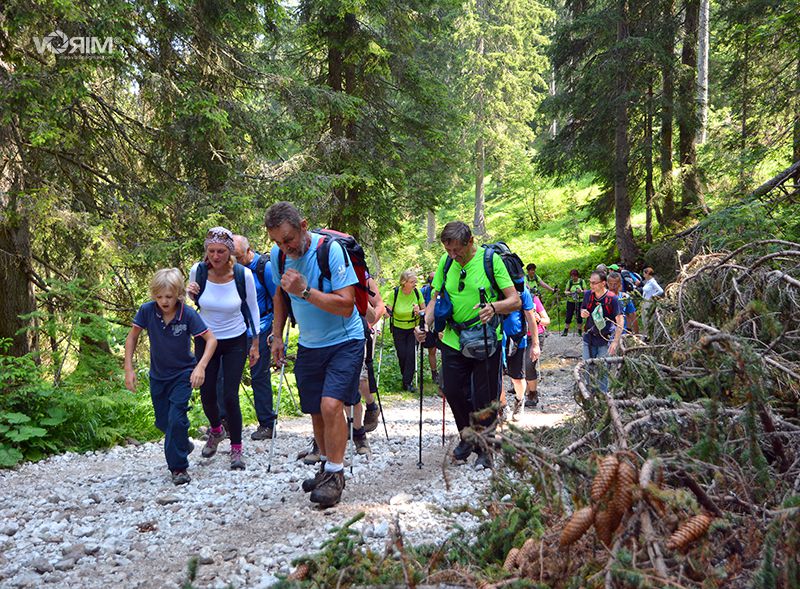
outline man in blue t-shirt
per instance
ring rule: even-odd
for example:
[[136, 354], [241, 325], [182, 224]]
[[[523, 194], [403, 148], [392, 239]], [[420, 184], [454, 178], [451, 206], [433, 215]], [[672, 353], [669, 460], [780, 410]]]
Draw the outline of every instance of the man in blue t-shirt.
[[348, 430], [344, 415], [344, 406], [359, 403], [359, 380], [365, 347], [363, 322], [355, 306], [355, 290], [358, 279], [346, 253], [336, 241], [331, 242], [328, 252], [329, 278], [324, 276], [320, 284], [321, 270], [317, 257], [321, 240], [330, 238], [309, 231], [307, 222], [296, 207], [288, 202], [278, 202], [268, 209], [265, 216], [265, 224], [271, 239], [275, 242], [271, 254], [273, 276], [280, 281], [273, 301], [274, 317], [270, 346], [276, 366], [285, 362], [285, 352], [281, 338], [290, 307], [300, 331], [295, 373], [303, 413], [311, 414], [315, 440], [320, 452], [321, 468], [314, 477], [303, 482], [303, 490], [311, 493], [310, 500], [322, 507], [330, 507], [339, 502], [344, 484], [344, 454], [348, 438]]
[[[271, 332], [273, 317], [273, 307], [272, 302], [276, 289], [272, 276], [272, 268], [268, 256], [253, 251], [247, 238], [241, 235], [234, 235], [234, 255], [239, 263], [250, 269], [253, 273], [260, 315], [259, 350], [266, 350], [268, 336]], [[254, 406], [259, 425], [257, 429], [251, 436], [251, 440], [264, 440], [273, 438], [274, 423], [277, 416], [273, 406], [273, 394], [269, 372], [270, 364], [270, 356], [265, 353], [260, 355], [259, 360], [250, 369]], [[248, 326], [248, 350], [251, 343], [252, 333]], [[262, 256], [266, 259], [260, 262]]]

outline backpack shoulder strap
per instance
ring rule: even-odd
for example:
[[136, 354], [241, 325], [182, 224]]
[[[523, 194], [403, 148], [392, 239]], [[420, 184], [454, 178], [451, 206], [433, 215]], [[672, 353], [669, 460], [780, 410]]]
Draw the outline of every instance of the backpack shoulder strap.
[[415, 286], [414, 290], [416, 297], [418, 305], [421, 306], [421, 297], [419, 289], [418, 290]]
[[[323, 234], [320, 234], [320, 238], [317, 244], [317, 263], [320, 270], [320, 274], [318, 282], [318, 290], [322, 291], [324, 278], [331, 280], [331, 274], [329, 262], [330, 249], [332, 239]], [[345, 255], [345, 263], [348, 264], [348, 259]]]
[[208, 275], [208, 268], [205, 262], [200, 262], [197, 266], [195, 274], [195, 280], [199, 286], [199, 291], [197, 295], [193, 298], [195, 302], [199, 304], [199, 298], [203, 293], [206, 286]]
[[493, 263], [493, 257], [495, 253], [493, 248], [484, 246], [485, 251], [484, 254], [484, 267], [485, 273], [490, 282], [491, 286], [494, 291], [496, 297], [500, 297], [502, 292], [498, 285], [494, 274]]
[[267, 265], [270, 263], [270, 258], [269, 254], [263, 253], [260, 256], [255, 269], [254, 274], [265, 290], [266, 312], [268, 313], [273, 312], [273, 303], [266, 282], [265, 274]]
[[245, 276], [245, 268], [243, 265], [236, 263], [233, 268], [235, 285], [241, 302], [240, 308], [247, 327], [250, 328], [252, 333], [255, 333], [255, 331], [247, 302], [247, 296]]

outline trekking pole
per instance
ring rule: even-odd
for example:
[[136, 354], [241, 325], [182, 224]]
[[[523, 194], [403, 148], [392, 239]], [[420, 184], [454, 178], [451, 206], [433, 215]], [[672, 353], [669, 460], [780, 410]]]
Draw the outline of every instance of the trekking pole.
[[[486, 361], [485, 363], [487, 379], [487, 387], [490, 382], [490, 375], [488, 361], [489, 355], [488, 332], [487, 324], [482, 322], [484, 345], [484, 349], [486, 356]], [[482, 309], [487, 305], [486, 289], [482, 287], [480, 289], [479, 287], [480, 303], [479, 307]], [[500, 394], [502, 391], [502, 387], [499, 387], [497, 397], [498, 404], [500, 399]]]
[[442, 395], [442, 438], [441, 436], [442, 443], [443, 448], [445, 444], [445, 429], [446, 401], [443, 390], [441, 391]]
[[385, 323], [385, 315], [382, 320], [379, 355], [378, 372], [376, 379], [376, 389], [375, 393], [378, 403], [387, 441], [389, 441], [388, 431], [383, 410], [379, 392], [379, 387], [383, 349], [383, 343]]
[[354, 405], [350, 405], [350, 412], [348, 420], [349, 424], [350, 450], [350, 471], [351, 477], [353, 473], [353, 469], [355, 450], [355, 443], [353, 435], [354, 427]]
[[284, 373], [283, 377], [288, 393], [288, 395], [294, 411], [297, 412], [298, 408], [294, 398], [293, 390], [288, 380], [288, 376]]
[[[419, 351], [419, 397], [420, 401], [419, 410], [419, 457], [417, 466], [420, 470], [423, 467], [422, 454], [422, 434], [423, 406], [424, 360], [424, 348], [422, 343], [418, 343]], [[424, 310], [420, 314], [420, 328], [424, 331], [425, 327]]]
[[276, 416], [273, 426], [268, 463], [267, 472], [270, 472], [274, 453], [274, 445], [277, 432], [278, 416], [280, 409], [280, 403], [283, 384], [285, 377], [285, 369], [286, 365], [285, 356], [288, 349], [288, 345], [290, 325], [287, 322], [286, 329], [286, 334], [284, 340], [284, 361], [281, 366], [277, 400], [275, 412]]

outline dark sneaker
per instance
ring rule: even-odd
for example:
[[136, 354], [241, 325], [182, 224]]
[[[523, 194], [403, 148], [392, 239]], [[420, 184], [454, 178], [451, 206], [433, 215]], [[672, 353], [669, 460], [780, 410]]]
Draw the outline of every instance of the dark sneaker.
[[518, 420], [522, 412], [524, 404], [522, 401], [515, 398], [514, 397], [512, 402], [513, 406], [511, 416], [511, 420], [516, 421]]
[[366, 436], [359, 438], [354, 436], [354, 440], [355, 448], [356, 453], [360, 455], [371, 455], [371, 450]]
[[378, 428], [379, 421], [380, 411], [378, 407], [374, 409], [367, 408], [364, 413], [363, 426], [366, 432], [371, 432]]
[[312, 440], [310, 448], [298, 454], [298, 458], [303, 460], [304, 464], [311, 465], [315, 464], [320, 461], [320, 454], [319, 449], [314, 438]]
[[257, 441], [270, 440], [273, 436], [273, 428], [259, 425], [256, 431], [251, 434], [251, 440]]
[[172, 483], [177, 486], [186, 484], [191, 481], [191, 477], [186, 470], [177, 470], [171, 472]]
[[466, 461], [474, 450], [473, 444], [462, 440], [456, 447], [453, 451], [453, 458], [457, 461]]
[[230, 470], [245, 470], [245, 464], [243, 460], [243, 452], [241, 448], [233, 449], [232, 447], [230, 454]]
[[568, 329], [564, 329], [562, 333], [561, 334], [562, 337], [566, 337], [568, 334]]
[[538, 404], [539, 400], [538, 391], [532, 394], [530, 393], [526, 394], [525, 407], [528, 408], [535, 408]]
[[479, 452], [475, 464], [476, 469], [493, 469], [493, 462], [491, 454], [488, 452]]
[[336, 472], [324, 472], [320, 480], [310, 495], [310, 501], [319, 504], [320, 507], [325, 508], [331, 507], [335, 505], [340, 501], [342, 492], [345, 486], [344, 470]]
[[218, 445], [226, 438], [224, 428], [219, 434], [215, 435], [210, 429], [208, 433], [208, 438], [201, 452], [202, 457], [209, 458], [216, 454]]
[[304, 492], [309, 493], [315, 489], [322, 479], [325, 473], [324, 466], [325, 468], [325, 463], [321, 463], [319, 469], [315, 475], [311, 478], [305, 479], [302, 483], [302, 488]]
[[416, 393], [418, 391], [413, 383], [404, 387], [405, 391], [412, 393]]

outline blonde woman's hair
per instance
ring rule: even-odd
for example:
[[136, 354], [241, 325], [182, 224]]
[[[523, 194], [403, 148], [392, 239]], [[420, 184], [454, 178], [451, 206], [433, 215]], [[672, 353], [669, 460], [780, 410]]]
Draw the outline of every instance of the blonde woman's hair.
[[417, 280], [417, 274], [415, 270], [411, 269], [407, 269], [401, 273], [399, 283], [400, 281], [400, 285], [404, 285], [411, 280]]
[[169, 290], [175, 293], [178, 300], [183, 301], [186, 293], [183, 275], [178, 268], [165, 268], [157, 270], [150, 283], [150, 292], [152, 297]]

